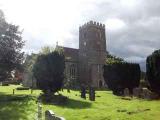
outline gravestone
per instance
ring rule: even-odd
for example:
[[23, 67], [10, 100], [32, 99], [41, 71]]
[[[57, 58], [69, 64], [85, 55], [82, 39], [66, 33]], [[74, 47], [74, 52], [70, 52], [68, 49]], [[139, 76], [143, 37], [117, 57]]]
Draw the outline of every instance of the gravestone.
[[141, 97], [140, 96], [142, 89], [141, 88], [137, 88], [137, 87], [133, 89], [133, 96], [137, 97]]
[[142, 92], [141, 97], [144, 99], [152, 100], [153, 99], [157, 99], [159, 96], [155, 93], [151, 92], [148, 88], [142, 88]]
[[133, 95], [136, 97], [150, 100], [154, 99], [158, 99], [159, 95], [158, 97], [158, 94], [154, 93], [147, 88], [134, 88], [133, 91]]
[[146, 88], [142, 88], [141, 97], [141, 98], [146, 99], [150, 99], [151, 91]]
[[82, 86], [81, 89], [81, 98], [87, 99], [86, 98], [86, 90], [84, 86]]
[[123, 93], [125, 97], [126, 96], [129, 96], [130, 94], [129, 89], [127, 88], [125, 88]]
[[62, 117], [56, 116], [54, 112], [51, 110], [46, 110], [45, 113], [45, 120], [66, 120]]
[[95, 101], [95, 89], [92, 87], [90, 87], [89, 90], [89, 100], [94, 101]]

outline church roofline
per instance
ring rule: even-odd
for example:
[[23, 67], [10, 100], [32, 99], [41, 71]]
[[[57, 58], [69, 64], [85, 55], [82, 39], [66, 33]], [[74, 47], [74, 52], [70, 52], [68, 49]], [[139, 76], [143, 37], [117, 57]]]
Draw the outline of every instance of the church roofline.
[[56, 46], [64, 49], [77, 50], [78, 52], [79, 49], [67, 47], [57, 45], [59, 46]]

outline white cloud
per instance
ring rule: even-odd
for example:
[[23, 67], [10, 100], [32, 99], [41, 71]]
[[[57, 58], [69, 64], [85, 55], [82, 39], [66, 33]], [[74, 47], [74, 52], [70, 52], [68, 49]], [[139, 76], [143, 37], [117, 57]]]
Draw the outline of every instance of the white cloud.
[[[68, 39], [71, 38], [70, 31], [74, 26], [74, 24], [77, 20], [79, 16], [78, 10], [75, 10], [78, 8], [78, 4], [79, 3], [74, 0], [57, 0], [59, 1], [53, 0], [8, 0], [0, 2], [0, 5], [5, 13], [7, 21], [19, 25], [24, 31], [23, 36], [26, 41], [26, 44], [25, 49], [28, 50], [26, 49], [31, 50], [30, 49], [34, 50], [40, 49], [43, 45], [44, 44], [55, 44], [57, 40], [58, 42], [59, 40], [59, 44], [63, 45], [64, 43], [64, 39]], [[36, 44], [40, 47], [37, 47], [31, 48], [32, 44], [32, 42]]]
[[107, 27], [107, 29], [111, 30], [115, 30], [122, 29], [125, 27], [126, 27], [126, 25], [123, 20], [116, 18], [110, 18], [112, 19], [107, 19], [105, 23]]
[[8, 21], [16, 24], [20, 25], [21, 29], [24, 29], [23, 38], [27, 41], [24, 49], [27, 51], [38, 51], [42, 46], [47, 45], [55, 45], [58, 40], [59, 45], [64, 45], [70, 47], [78, 48], [78, 27], [88, 21], [91, 20], [97, 21], [106, 24], [107, 50], [114, 54], [124, 58], [137, 61], [143, 59], [148, 55], [154, 50], [160, 48], [160, 38], [159, 34], [160, 28], [160, 1], [158, 0], [141, 0], [0, 0], [0, 7], [4, 12]]

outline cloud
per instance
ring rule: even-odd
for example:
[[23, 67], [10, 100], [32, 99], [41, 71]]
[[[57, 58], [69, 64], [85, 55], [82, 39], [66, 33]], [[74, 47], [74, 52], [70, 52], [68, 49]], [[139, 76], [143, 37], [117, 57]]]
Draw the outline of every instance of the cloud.
[[114, 18], [111, 19], [107, 19], [105, 22], [105, 24], [109, 30], [116, 30], [120, 29], [127, 26], [125, 25], [127, 24], [123, 23], [125, 22], [119, 19], [115, 19], [117, 18], [114, 19]]
[[7, 20], [21, 26], [21, 28], [24, 28], [24, 32], [23, 36], [25, 40], [27, 40], [26, 44], [25, 49], [29, 51], [32, 50], [36, 51], [40, 49], [44, 45], [55, 45], [56, 41], [58, 41], [60, 45], [71, 47], [78, 48], [78, 30], [79, 26], [90, 20], [98, 21], [106, 24], [107, 50], [111, 53], [120, 57], [122, 57], [129, 61], [134, 61], [138, 62], [145, 61], [145, 58], [155, 50], [160, 48], [160, 37], [159, 33], [160, 29], [160, 1], [158, 0], [108, 0], [60, 0], [56, 1], [50, 0], [13, 0], [1, 0], [0, 7], [4, 10]]

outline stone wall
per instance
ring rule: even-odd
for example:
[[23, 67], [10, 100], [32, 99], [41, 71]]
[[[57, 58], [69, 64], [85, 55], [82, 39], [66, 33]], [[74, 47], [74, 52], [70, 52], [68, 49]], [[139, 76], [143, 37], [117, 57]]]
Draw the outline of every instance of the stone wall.
[[62, 117], [59, 117], [55, 115], [55, 114], [52, 110], [48, 110], [46, 111], [45, 112], [45, 120], [66, 120]]

